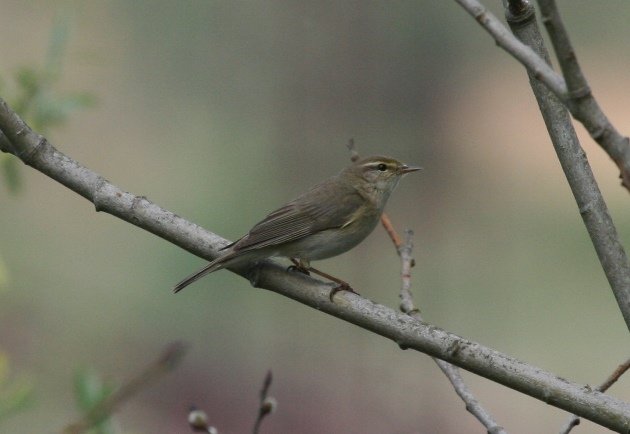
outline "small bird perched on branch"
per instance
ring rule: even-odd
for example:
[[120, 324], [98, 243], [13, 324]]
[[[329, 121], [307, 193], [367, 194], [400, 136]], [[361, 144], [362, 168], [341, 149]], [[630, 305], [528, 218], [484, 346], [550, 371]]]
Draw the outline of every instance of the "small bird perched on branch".
[[296, 268], [306, 273], [312, 271], [341, 284], [340, 289], [351, 289], [346, 283], [310, 267], [310, 261], [333, 257], [352, 249], [367, 237], [377, 225], [388, 199], [402, 177], [421, 168], [406, 165], [392, 158], [381, 156], [371, 156], [355, 162], [336, 175], [316, 185], [306, 192], [268, 215], [251, 229], [245, 236], [221, 249], [223, 253], [200, 270], [182, 280], [172, 289], [176, 293], [209, 273], [228, 267], [272, 257], [289, 257], [296, 264]]

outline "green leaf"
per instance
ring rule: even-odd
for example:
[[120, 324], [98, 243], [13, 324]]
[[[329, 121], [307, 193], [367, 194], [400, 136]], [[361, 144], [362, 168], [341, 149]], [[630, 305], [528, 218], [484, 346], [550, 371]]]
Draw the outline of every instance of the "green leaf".
[[0, 390], [0, 420], [6, 419], [9, 416], [25, 409], [34, 402], [34, 389], [31, 381], [26, 377], [18, 377], [12, 381], [8, 386]]
[[110, 394], [112, 390], [95, 371], [89, 368], [80, 368], [75, 375], [75, 393], [78, 406], [81, 411], [86, 413], [92, 410], [93, 408]]
[[[112, 393], [115, 389], [113, 385], [104, 381], [101, 376], [92, 369], [83, 367], [77, 370], [75, 374], [75, 399], [80, 410], [84, 415], [89, 415], [91, 411]], [[97, 422], [94, 429], [95, 433], [100, 434], [114, 434], [115, 432], [112, 426], [110, 418], [106, 418]]]
[[27, 91], [29, 93], [35, 93], [40, 88], [41, 78], [39, 74], [34, 67], [27, 66], [23, 66], [18, 69], [16, 73], [15, 77], [17, 84], [23, 91]]

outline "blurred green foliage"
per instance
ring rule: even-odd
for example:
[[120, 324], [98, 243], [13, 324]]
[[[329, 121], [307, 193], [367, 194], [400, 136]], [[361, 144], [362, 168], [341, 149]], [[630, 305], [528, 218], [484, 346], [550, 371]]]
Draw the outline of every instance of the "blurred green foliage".
[[[105, 380], [96, 372], [90, 368], [85, 367], [77, 370], [74, 381], [75, 397], [77, 405], [83, 416], [88, 417], [94, 409], [97, 406], [107, 398], [115, 390], [116, 386]], [[106, 418], [96, 422], [93, 429], [88, 432], [95, 434], [114, 434], [118, 432], [114, 427], [111, 418]]]
[[[68, 14], [59, 14], [53, 27], [51, 34], [49, 47], [44, 66], [21, 66], [12, 77], [12, 88], [6, 85], [6, 81], [0, 74], [0, 93], [14, 110], [38, 133], [45, 135], [54, 127], [58, 127], [67, 121], [69, 115], [75, 111], [93, 106], [97, 100], [91, 92], [60, 92], [55, 89], [62, 75], [63, 58], [69, 34], [70, 20]], [[22, 184], [19, 174], [17, 159], [7, 154], [0, 154], [0, 169], [9, 190], [14, 193], [18, 192]]]
[[[77, 110], [93, 106], [97, 99], [90, 92], [57, 92], [55, 88], [61, 77], [64, 52], [67, 44], [69, 29], [69, 19], [67, 14], [60, 14], [53, 27], [47, 57], [43, 66], [24, 66], [18, 69], [12, 78], [13, 87], [7, 86], [7, 81], [0, 74], [0, 93], [14, 110], [36, 131], [45, 135], [54, 127], [60, 126], [68, 119], [69, 115]], [[34, 394], [33, 385], [28, 377], [19, 375], [14, 378], [10, 375], [9, 358], [0, 351], [0, 422], [15, 413], [24, 409], [33, 402]], [[77, 371], [75, 385], [77, 402], [80, 410], [87, 413], [113, 390], [111, 386], [103, 382], [99, 376], [92, 371], [85, 369]], [[18, 159], [8, 154], [0, 154], [0, 170], [10, 193], [17, 193], [22, 185], [18, 164]], [[100, 434], [112, 434], [114, 431], [108, 419], [99, 422], [93, 432]], [[8, 272], [0, 256], [0, 290], [6, 286]]]
[[28, 407], [33, 401], [33, 385], [28, 377], [20, 375], [12, 376], [8, 358], [4, 353], [0, 352], [0, 424], [9, 416]]

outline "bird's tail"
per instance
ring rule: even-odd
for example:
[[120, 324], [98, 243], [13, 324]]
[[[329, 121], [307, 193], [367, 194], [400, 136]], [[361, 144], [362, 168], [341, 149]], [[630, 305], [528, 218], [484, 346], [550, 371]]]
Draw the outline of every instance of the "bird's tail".
[[187, 286], [198, 280], [208, 274], [223, 268], [225, 264], [224, 257], [221, 257], [209, 263], [201, 269], [187, 277], [181, 281], [173, 287], [173, 292], [177, 293], [183, 289]]

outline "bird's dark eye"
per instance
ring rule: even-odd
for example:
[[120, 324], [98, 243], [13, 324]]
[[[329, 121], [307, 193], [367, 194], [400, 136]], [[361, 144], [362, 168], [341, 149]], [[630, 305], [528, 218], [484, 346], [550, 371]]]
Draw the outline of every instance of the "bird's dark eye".
[[378, 164], [377, 169], [380, 171], [386, 171], [387, 167], [387, 165], [383, 163], [379, 163], [381, 164]]

